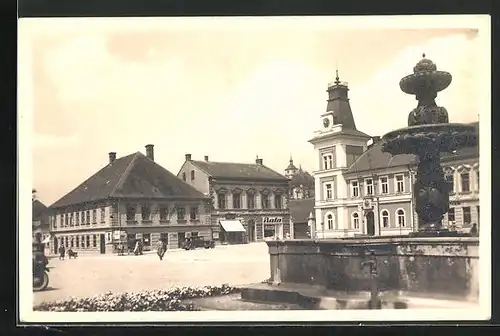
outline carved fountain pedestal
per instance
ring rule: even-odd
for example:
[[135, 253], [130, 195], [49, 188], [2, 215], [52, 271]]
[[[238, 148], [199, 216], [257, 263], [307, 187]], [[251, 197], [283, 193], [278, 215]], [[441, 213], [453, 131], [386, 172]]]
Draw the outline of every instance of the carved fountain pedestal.
[[449, 193], [451, 186], [445, 179], [440, 160], [441, 153], [451, 153], [462, 148], [477, 145], [477, 134], [475, 126], [466, 124], [449, 123], [448, 114], [444, 107], [437, 106], [435, 100], [438, 92], [443, 90], [451, 84], [452, 76], [448, 72], [438, 71], [436, 65], [430, 60], [426, 59], [424, 53], [424, 57], [414, 68], [414, 73], [404, 77], [400, 82], [400, 87], [403, 92], [415, 95], [418, 102], [417, 107], [408, 116], [408, 127], [389, 132], [382, 137], [382, 150], [392, 155], [407, 154], [414, 154], [418, 159], [418, 164], [416, 180], [413, 187], [413, 192], [415, 196], [415, 209], [418, 215], [418, 231], [413, 234], [419, 236], [456, 235], [456, 232], [452, 232], [442, 227], [442, 216], [449, 211]]

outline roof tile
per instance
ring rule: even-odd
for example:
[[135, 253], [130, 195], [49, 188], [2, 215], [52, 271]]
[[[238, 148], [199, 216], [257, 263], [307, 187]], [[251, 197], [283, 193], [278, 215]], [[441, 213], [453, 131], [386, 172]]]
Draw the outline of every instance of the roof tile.
[[193, 187], [182, 181], [173, 174], [141, 153], [137, 152], [118, 159], [111, 164], [107, 165], [100, 170], [52, 205], [51, 208], [55, 208], [112, 198], [207, 198]]
[[265, 166], [257, 164], [235, 163], [225, 162], [199, 161], [193, 160], [192, 163], [206, 173], [215, 178], [240, 179], [267, 180], [273, 180], [285, 182], [289, 180], [281, 174]]

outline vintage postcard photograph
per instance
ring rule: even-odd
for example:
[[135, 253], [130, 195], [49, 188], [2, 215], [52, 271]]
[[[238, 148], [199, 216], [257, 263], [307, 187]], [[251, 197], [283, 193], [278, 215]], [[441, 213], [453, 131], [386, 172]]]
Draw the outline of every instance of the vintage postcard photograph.
[[18, 251], [19, 323], [143, 322], [219, 322], [400, 321], [485, 320], [491, 316], [490, 185], [490, 16], [437, 16], [323, 17], [63, 18], [19, 19], [18, 51], [19, 196]]

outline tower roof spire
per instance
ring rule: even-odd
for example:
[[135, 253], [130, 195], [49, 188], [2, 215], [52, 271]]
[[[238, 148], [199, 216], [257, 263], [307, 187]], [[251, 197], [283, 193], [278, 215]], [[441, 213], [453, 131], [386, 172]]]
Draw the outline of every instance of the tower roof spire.
[[340, 83], [338, 69], [337, 67], [336, 71], [336, 75], [335, 82], [333, 82], [337, 85], [341, 84]]

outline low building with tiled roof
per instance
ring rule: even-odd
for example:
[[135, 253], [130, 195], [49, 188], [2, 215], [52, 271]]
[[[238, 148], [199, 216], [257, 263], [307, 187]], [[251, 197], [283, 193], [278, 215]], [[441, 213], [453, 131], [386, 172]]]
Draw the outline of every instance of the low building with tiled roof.
[[258, 158], [255, 163], [242, 163], [210, 161], [207, 155], [203, 160], [193, 160], [190, 154], [186, 154], [184, 163], [177, 176], [181, 179], [212, 199], [213, 208], [211, 221], [215, 239], [222, 243], [239, 243], [261, 241], [266, 238], [285, 237], [290, 234], [289, 215], [287, 205], [289, 190], [289, 182], [288, 178], [263, 164], [263, 160]]
[[153, 145], [147, 145], [146, 149], [147, 155], [137, 152], [117, 159], [114, 152], [109, 153], [109, 160], [105, 166], [49, 207], [55, 212], [52, 218], [53, 248], [55, 252], [62, 243], [68, 249], [106, 253], [111, 253], [118, 243], [133, 245], [137, 239], [142, 241], [146, 250], [153, 248], [160, 238], [167, 240], [170, 248], [180, 247], [186, 236], [195, 235], [211, 237], [210, 224], [210, 199], [195, 188], [184, 182], [154, 161]]

